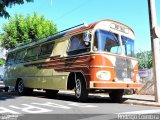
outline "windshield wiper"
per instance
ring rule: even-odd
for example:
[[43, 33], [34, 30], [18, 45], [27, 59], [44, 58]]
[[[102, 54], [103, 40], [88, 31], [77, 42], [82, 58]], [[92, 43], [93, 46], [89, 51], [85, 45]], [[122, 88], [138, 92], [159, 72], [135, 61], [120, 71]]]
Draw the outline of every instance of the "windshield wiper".
[[114, 33], [113, 34], [111, 30], [110, 32], [114, 38], [117, 42], [118, 44], [119, 42], [119, 41], [115, 34]]

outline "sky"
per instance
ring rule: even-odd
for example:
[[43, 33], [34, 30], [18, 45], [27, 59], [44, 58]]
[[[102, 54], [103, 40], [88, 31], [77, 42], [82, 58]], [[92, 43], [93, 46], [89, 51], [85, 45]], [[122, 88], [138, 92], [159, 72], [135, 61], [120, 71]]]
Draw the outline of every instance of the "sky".
[[[58, 26], [58, 30], [60, 31], [79, 24], [86, 22], [89, 24], [100, 20], [106, 19], [110, 19], [118, 21], [127, 25], [132, 28], [135, 33], [135, 52], [138, 52], [147, 50], [151, 50], [150, 33], [149, 23], [148, 8], [148, 0], [34, 0], [34, 2], [30, 3], [26, 3], [22, 5], [16, 5], [11, 7], [13, 8], [7, 8], [7, 10], [10, 14], [12, 17], [16, 13], [20, 13], [24, 15], [31, 14], [32, 16], [34, 12], [37, 12], [39, 16], [40, 15], [44, 15], [46, 19], [52, 20]], [[160, 0], [154, 0], [156, 1], [157, 23], [160, 27]], [[0, 18], [0, 30], [2, 33], [2, 29], [3, 23], [9, 22], [8, 21], [8, 19], [2, 18]]]

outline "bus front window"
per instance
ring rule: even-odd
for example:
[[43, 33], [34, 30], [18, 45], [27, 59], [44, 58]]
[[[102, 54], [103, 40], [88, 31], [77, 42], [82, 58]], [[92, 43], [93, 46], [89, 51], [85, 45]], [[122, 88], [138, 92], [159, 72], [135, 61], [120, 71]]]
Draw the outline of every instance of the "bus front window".
[[123, 46], [122, 44], [122, 48], [126, 56], [128, 56], [133, 57], [134, 55], [134, 41], [131, 39], [127, 37], [123, 36], [121, 36]]
[[121, 54], [121, 49], [119, 41], [119, 37], [118, 34], [113, 33], [108, 31], [101, 30], [97, 30], [95, 34], [94, 46], [94, 50], [97, 51], [101, 51], [110, 52], [116, 54]]

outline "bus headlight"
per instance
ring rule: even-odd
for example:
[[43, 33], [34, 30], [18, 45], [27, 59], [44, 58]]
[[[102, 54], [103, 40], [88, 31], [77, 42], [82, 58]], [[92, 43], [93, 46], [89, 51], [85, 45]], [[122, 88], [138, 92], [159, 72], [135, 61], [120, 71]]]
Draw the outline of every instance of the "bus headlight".
[[99, 79], [104, 80], [110, 80], [111, 76], [111, 73], [108, 71], [99, 71], [96, 73], [96, 77]]

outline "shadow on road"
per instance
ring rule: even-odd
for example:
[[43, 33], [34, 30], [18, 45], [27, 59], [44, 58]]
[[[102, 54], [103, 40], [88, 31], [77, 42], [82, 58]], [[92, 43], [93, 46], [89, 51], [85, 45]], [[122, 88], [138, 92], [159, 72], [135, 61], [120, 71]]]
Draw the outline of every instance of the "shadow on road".
[[[60, 100], [65, 101], [80, 102], [82, 101], [78, 101], [74, 95], [73, 93], [65, 93], [61, 92], [56, 95], [57, 96], [52, 96], [52, 97], [50, 96], [48, 97], [45, 92], [37, 92], [37, 91], [33, 93], [34, 98], [35, 97], [38, 97], [50, 99]], [[87, 103], [113, 103], [115, 102], [111, 101], [110, 97], [106, 95], [107, 96], [102, 96], [98, 94], [94, 94], [89, 95], [89, 97], [87, 101], [84, 102]], [[118, 102], [121, 103], [122, 103], [127, 100], [127, 98], [123, 98], [122, 101]]]
[[17, 97], [21, 97], [19, 96], [14, 92], [6, 92], [0, 91], [0, 101], [3, 101], [9, 99], [15, 99]]
[[[47, 96], [47, 94], [43, 91], [44, 92], [40, 91], [34, 91], [32, 94], [32, 95], [26, 97], [35, 97], [42, 98], [51, 99], [65, 101], [80, 102], [82, 101], [78, 101], [76, 98], [73, 93], [69, 93], [65, 92], [66, 93], [60, 92], [55, 96]], [[111, 101], [111, 100], [108, 95], [104, 96], [105, 95], [101, 96], [100, 94], [92, 94], [90, 95], [89, 96], [89, 97], [87, 101], [84, 102], [87, 103], [115, 103]], [[20, 96], [15, 92], [0, 92], [0, 101], [2, 100], [11, 99], [15, 99], [17, 97], [22, 97]], [[127, 98], [123, 98], [123, 100], [119, 102], [122, 103], [127, 100]]]

